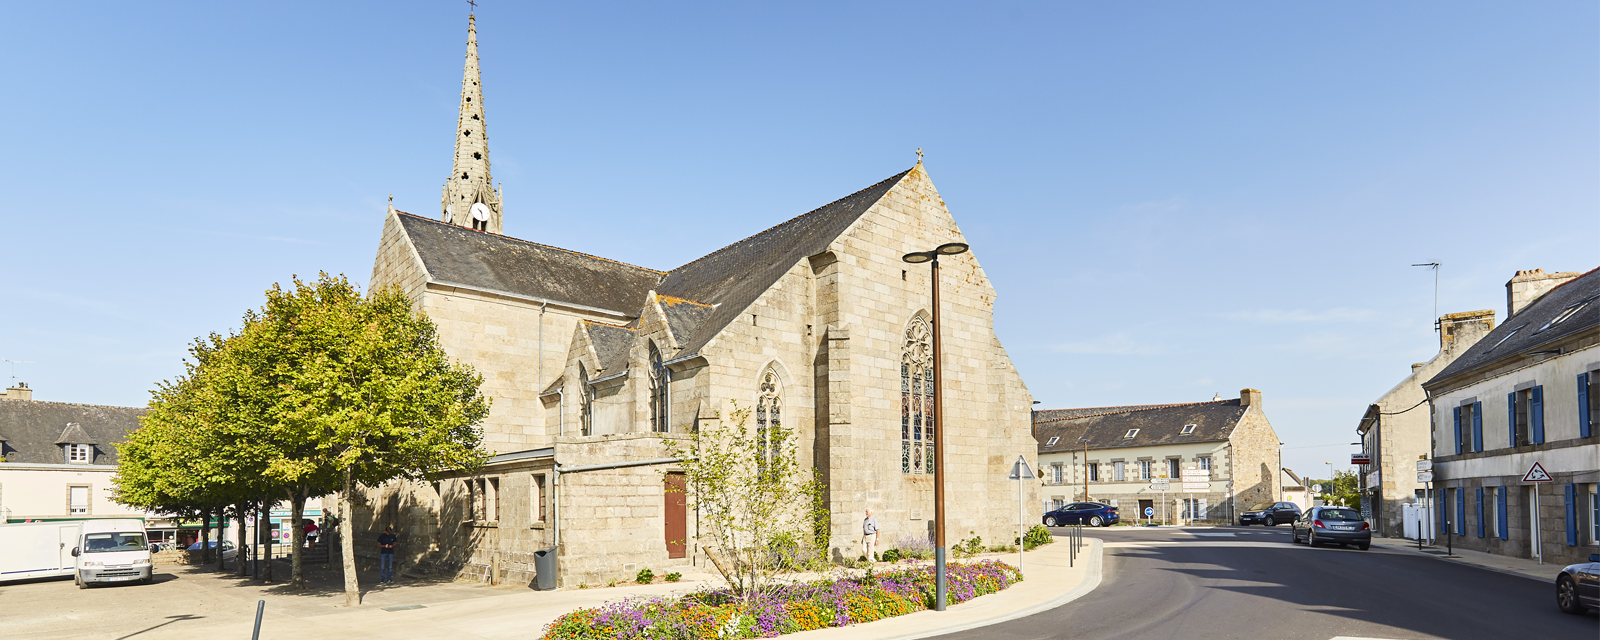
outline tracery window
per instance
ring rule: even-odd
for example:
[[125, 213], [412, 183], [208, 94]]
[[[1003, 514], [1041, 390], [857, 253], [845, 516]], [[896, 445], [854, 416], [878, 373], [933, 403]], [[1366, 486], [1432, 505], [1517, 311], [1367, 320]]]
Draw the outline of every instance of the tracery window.
[[781, 382], [774, 369], [768, 368], [760, 378], [756, 411], [756, 438], [758, 471], [766, 473], [773, 459], [778, 454], [776, 440], [780, 436], [782, 404], [781, 391]]
[[932, 474], [934, 469], [933, 431], [934, 427], [934, 390], [936, 382], [933, 375], [930, 325], [922, 316], [913, 317], [906, 331], [903, 349], [901, 373], [902, 391], [902, 419], [901, 440], [902, 473], [910, 474]]
[[587, 436], [593, 434], [593, 404], [594, 396], [585, 367], [580, 362], [579, 367], [580, 415], [581, 434]]
[[654, 343], [651, 343], [649, 353], [650, 362], [649, 366], [650, 386], [650, 418], [652, 432], [669, 432], [669, 422], [668, 418], [670, 371], [664, 366], [661, 354]]

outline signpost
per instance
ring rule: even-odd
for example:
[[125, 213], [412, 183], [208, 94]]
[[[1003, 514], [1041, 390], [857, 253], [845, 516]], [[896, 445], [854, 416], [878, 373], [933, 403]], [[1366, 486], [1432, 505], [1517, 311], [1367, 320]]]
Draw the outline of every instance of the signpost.
[[1351, 465], [1371, 465], [1371, 458], [1368, 454], [1362, 453], [1351, 454]]
[[[1424, 457], [1416, 462], [1416, 467], [1418, 471], [1418, 481], [1425, 484], [1425, 490], [1423, 510], [1425, 515], [1419, 523], [1418, 532], [1418, 551], [1422, 549], [1425, 532], [1431, 532], [1436, 535], [1433, 525], [1432, 493], [1431, 489], [1432, 475], [1432, 460]], [[1425, 480], [1422, 471], [1428, 473]]]
[[1533, 547], [1537, 552], [1539, 564], [1543, 565], [1542, 550], [1542, 539], [1541, 523], [1536, 519], [1539, 512], [1539, 502], [1540, 496], [1539, 483], [1553, 482], [1553, 478], [1547, 473], [1539, 462], [1535, 461], [1521, 480], [1526, 483], [1533, 483], [1534, 491], [1533, 509], [1532, 513], [1535, 514], [1535, 520], [1530, 528], [1533, 536]]
[[[1210, 493], [1210, 470], [1192, 469], [1185, 469], [1181, 471], [1182, 482], [1182, 489], [1185, 494]], [[1186, 496], [1184, 499], [1188, 505], [1189, 523], [1193, 524], [1198, 499]]]
[[1433, 481], [1433, 473], [1430, 469], [1429, 471], [1421, 471], [1417, 472], [1417, 483], [1429, 483]]
[[1028, 479], [1035, 479], [1035, 475], [1028, 465], [1024, 456], [1019, 455], [1015, 463], [1011, 474], [1008, 479], [1017, 479], [1018, 492], [1019, 524], [1018, 544], [1019, 550], [1019, 563], [1018, 568], [1019, 574], [1024, 572], [1024, 554], [1026, 543], [1025, 536], [1026, 536], [1024, 515], [1023, 480]]

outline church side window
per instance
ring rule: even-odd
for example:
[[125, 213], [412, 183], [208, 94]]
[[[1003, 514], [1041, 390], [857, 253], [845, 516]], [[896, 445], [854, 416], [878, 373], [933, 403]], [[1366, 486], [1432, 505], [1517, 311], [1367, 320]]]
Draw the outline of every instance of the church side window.
[[580, 416], [581, 434], [587, 436], [593, 434], [593, 390], [584, 366], [580, 363], [579, 370], [580, 405]]
[[777, 453], [779, 443], [775, 441], [781, 436], [782, 415], [781, 382], [775, 371], [770, 368], [761, 376], [756, 411], [756, 452], [759, 472], [765, 473]]
[[913, 319], [905, 334], [901, 369], [902, 397], [901, 454], [902, 472], [908, 474], [932, 474], [934, 464], [933, 438], [934, 434], [933, 396], [936, 382], [933, 377], [931, 350], [931, 331], [927, 320], [919, 316]]
[[669, 432], [668, 410], [670, 397], [669, 391], [670, 372], [663, 364], [662, 355], [655, 345], [651, 342], [649, 355], [650, 361], [649, 369], [650, 383], [650, 403], [651, 429], [655, 432]]

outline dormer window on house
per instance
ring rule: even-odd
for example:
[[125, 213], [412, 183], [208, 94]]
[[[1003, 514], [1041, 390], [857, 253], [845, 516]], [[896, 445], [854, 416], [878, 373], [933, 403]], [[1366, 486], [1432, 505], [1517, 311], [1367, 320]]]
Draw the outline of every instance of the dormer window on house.
[[1052, 446], [1056, 444], [1060, 439], [1059, 437], [1052, 437], [1047, 441], [1046, 446]]
[[84, 444], [70, 444], [66, 446], [66, 462], [74, 464], [88, 464], [92, 456], [92, 446]]
[[1198, 425], [1194, 424], [1187, 424], [1182, 427], [1181, 431], [1181, 435], [1189, 435], [1193, 434]]
[[1123, 438], [1130, 439], [1135, 437], [1139, 431], [1139, 429], [1129, 429]]
[[1596, 298], [1590, 298], [1568, 307], [1537, 330], [1535, 333], [1540, 333], [1565, 321], [1582, 310]]

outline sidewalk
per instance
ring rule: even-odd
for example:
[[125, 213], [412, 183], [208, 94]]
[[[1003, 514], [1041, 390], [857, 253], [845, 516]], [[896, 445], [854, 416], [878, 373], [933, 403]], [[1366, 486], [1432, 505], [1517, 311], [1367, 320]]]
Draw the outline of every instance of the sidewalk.
[[1394, 550], [1406, 551], [1416, 554], [1431, 556], [1442, 560], [1480, 567], [1486, 569], [1530, 578], [1553, 584], [1555, 579], [1565, 564], [1548, 564], [1540, 565], [1537, 560], [1530, 560], [1462, 549], [1454, 549], [1453, 556], [1447, 556], [1445, 545], [1423, 546], [1420, 552], [1415, 540], [1373, 537], [1372, 545]]
[[[394, 602], [372, 603], [355, 609], [310, 616], [268, 607], [260, 637], [271, 640], [299, 640], [314, 634], [352, 640], [363, 638], [440, 637], [471, 639], [536, 639], [546, 624], [563, 614], [580, 607], [591, 607], [628, 597], [655, 596], [692, 591], [705, 584], [700, 582], [596, 589], [563, 589], [546, 593], [521, 588], [505, 589], [507, 593], [417, 606]], [[1065, 604], [1093, 590], [1101, 581], [1101, 540], [1087, 538], [1074, 566], [1068, 567], [1068, 539], [1058, 537], [1056, 542], [1026, 554], [1027, 579], [1003, 591], [949, 607], [945, 612], [924, 611], [870, 623], [787, 635], [797, 640], [904, 639], [927, 637], [999, 623]], [[221, 636], [239, 637], [250, 632], [249, 623], [236, 620], [214, 624], [198, 624], [177, 629], [152, 629], [139, 635], [140, 640]], [[982, 555], [1014, 564], [1017, 556], [1013, 554]]]

